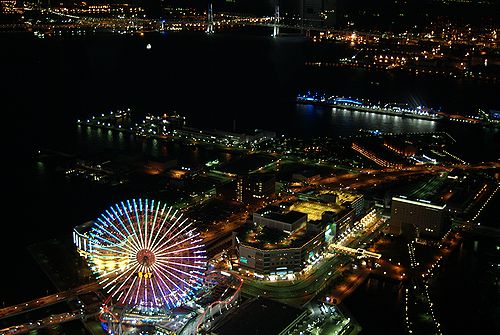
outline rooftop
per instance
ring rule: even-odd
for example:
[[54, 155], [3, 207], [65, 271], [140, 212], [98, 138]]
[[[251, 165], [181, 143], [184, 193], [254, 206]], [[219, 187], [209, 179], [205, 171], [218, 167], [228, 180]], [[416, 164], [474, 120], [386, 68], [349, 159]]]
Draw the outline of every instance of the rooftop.
[[442, 205], [431, 203], [431, 201], [419, 199], [414, 200], [410, 199], [407, 199], [407, 198], [403, 196], [398, 196], [400, 197], [393, 197], [392, 200], [406, 203], [411, 204], [423, 206], [435, 209], [443, 209], [447, 206], [446, 205]]
[[286, 223], [291, 224], [292, 224], [299, 220], [304, 218], [305, 215], [307, 220], [307, 214], [302, 212], [292, 210], [285, 213], [273, 211], [265, 211], [266, 207], [264, 210], [258, 211], [257, 214], [269, 219]]
[[231, 315], [228, 320], [214, 330], [213, 333], [219, 335], [231, 335], [235, 334], [244, 335], [267, 334], [278, 334], [282, 331], [302, 314], [303, 310], [276, 302], [271, 300], [260, 298], [246, 304], [242, 304], [240, 308]]
[[311, 201], [303, 201], [301, 202], [297, 202], [292, 205], [291, 209], [299, 211], [307, 214], [309, 220], [321, 220], [323, 212], [329, 211], [337, 213], [341, 211], [345, 208], [333, 203], [323, 203]]
[[307, 225], [304, 225], [290, 234], [284, 232], [276, 229], [269, 228], [264, 226], [256, 225], [252, 223], [247, 223], [239, 229], [238, 236], [240, 243], [247, 246], [264, 250], [268, 250], [290, 248], [299, 248], [315, 237], [317, 233], [307, 231]]

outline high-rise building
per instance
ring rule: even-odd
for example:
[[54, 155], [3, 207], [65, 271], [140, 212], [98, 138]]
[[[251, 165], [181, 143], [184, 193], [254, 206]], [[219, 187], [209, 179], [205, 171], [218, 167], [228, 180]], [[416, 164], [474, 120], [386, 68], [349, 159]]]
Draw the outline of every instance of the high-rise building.
[[265, 199], [266, 198], [272, 196], [275, 192], [275, 175], [259, 174], [250, 174], [250, 175], [238, 177], [237, 182], [237, 189], [236, 193], [237, 201], [245, 203], [250, 203]]
[[413, 237], [427, 236], [430, 237], [439, 237], [443, 234], [446, 217], [445, 209], [446, 205], [433, 204], [429, 201], [423, 200], [410, 200], [403, 196], [392, 197], [391, 216], [389, 231], [392, 234]]
[[239, 175], [233, 182], [217, 187], [217, 195], [227, 200], [241, 202], [239, 203], [249, 204], [264, 200], [274, 195], [275, 191], [275, 176], [272, 174], [249, 174], [245, 175]]
[[354, 211], [354, 216], [356, 219], [362, 216], [365, 212], [364, 208], [365, 206], [364, 196], [362, 195], [357, 196], [357, 197], [350, 201], [343, 203], [343, 205], [345, 205], [349, 208], [353, 209]]

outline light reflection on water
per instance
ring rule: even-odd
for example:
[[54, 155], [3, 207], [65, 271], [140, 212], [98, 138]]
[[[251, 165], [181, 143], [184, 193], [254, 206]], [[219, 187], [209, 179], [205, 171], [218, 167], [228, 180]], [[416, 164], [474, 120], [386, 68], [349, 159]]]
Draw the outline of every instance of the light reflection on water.
[[305, 124], [311, 127], [315, 132], [322, 133], [324, 128], [327, 128], [330, 136], [347, 136], [355, 134], [358, 129], [377, 129], [383, 132], [405, 133], [412, 132], [433, 132], [438, 130], [438, 125], [436, 121], [410, 118], [405, 118], [397, 116], [364, 112], [319, 106], [303, 105], [297, 105], [297, 111], [299, 118], [302, 118]]

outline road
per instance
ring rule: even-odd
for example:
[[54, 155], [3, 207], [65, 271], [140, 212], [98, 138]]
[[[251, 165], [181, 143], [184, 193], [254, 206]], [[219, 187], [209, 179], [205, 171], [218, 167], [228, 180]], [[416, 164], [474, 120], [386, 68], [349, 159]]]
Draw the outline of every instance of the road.
[[0, 309], [0, 319], [9, 317], [37, 309], [49, 306], [56, 303], [68, 300], [74, 299], [78, 295], [96, 291], [100, 289], [99, 283], [95, 282], [77, 287], [66, 291], [32, 300], [28, 302], [23, 303], [7, 307]]
[[84, 314], [80, 311], [73, 311], [64, 313], [52, 315], [50, 316], [36, 321], [28, 322], [24, 324], [14, 326], [2, 329], [0, 329], [0, 334], [10, 335], [27, 333], [40, 328], [49, 327], [62, 323], [92, 316], [93, 315]]

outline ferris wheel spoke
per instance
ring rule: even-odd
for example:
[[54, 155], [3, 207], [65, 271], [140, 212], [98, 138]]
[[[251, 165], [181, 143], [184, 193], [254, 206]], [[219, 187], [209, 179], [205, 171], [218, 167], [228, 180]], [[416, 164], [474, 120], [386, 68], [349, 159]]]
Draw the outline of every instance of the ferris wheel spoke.
[[[139, 237], [141, 248], [143, 249], [145, 248], [144, 244], [144, 240], [142, 234], [140, 219], [137, 209], [137, 204], [135, 199], [133, 199], [133, 203], [134, 207], [135, 217], [139, 233]], [[140, 211], [142, 211], [142, 200], [141, 202], [139, 198]]]
[[[169, 237], [168, 242], [175, 238], [184, 231], [192, 225], [195, 223], [193, 222], [191, 222], [186, 225], [184, 225], [188, 218], [185, 218], [180, 224], [176, 226], [176, 229], [182, 227], [182, 229], [178, 231], [175, 232], [175, 231], [176, 230], [172, 231], [176, 233], [175, 234], [175, 235]], [[179, 220], [176, 220], [176, 224], [177, 222]], [[180, 220], [180, 217], [179, 218]]]
[[[121, 233], [122, 237], [126, 238], [126, 237], [122, 232], [121, 230], [116, 227], [110, 219], [103, 214], [100, 215], [115, 229], [113, 230], [117, 231], [120, 235]], [[113, 219], [113, 216], [109, 212], [107, 209], [106, 212], [111, 219]], [[111, 208], [114, 212], [113, 207], [111, 207]], [[119, 216], [115, 216], [118, 218], [119, 220]]]
[[[194, 222], [190, 222], [190, 223], [186, 225], [179, 231], [174, 235], [169, 237], [168, 238], [165, 242], [160, 242], [168, 235], [165, 235], [160, 239], [154, 247], [153, 245], [153, 249], [156, 249], [158, 245], [164, 245], [169, 242], [173, 239], [175, 238], [185, 230], [190, 227], [193, 223]], [[181, 226], [188, 220], [187, 218], [181, 222], [180, 225]]]
[[[162, 267], [170, 269], [183, 274], [192, 278], [198, 279], [202, 279], [202, 278], [198, 276], [188, 272], [184, 271], [172, 266], [165, 264], [158, 264]], [[187, 282], [183, 281], [185, 280], [180, 278], [176, 276], [175, 277], [181, 280], [185, 283], [187, 284]]]
[[[107, 246], [100, 245], [100, 247], [104, 249], [106, 247], [111, 250], [116, 250], [116, 248], [123, 250], [129, 254], [130, 254], [130, 250], [124, 246], [117, 244], [108, 240], [107, 239], [93, 233], [90, 233], [90, 236], [107, 243], [109, 243], [109, 246], [105, 245]], [[92, 244], [94, 245], [95, 248], [96, 246], [96, 244]]]
[[[158, 289], [164, 302], [168, 305], [176, 306], [175, 305], [175, 304], [170, 296], [165, 296], [165, 294], [162, 289], [160, 285], [158, 283], [157, 285]], [[164, 283], [163, 283], [165, 287], [169, 287]]]
[[[110, 207], [112, 210], [115, 216], [119, 221], [121, 225], [124, 229], [127, 234], [127, 236], [130, 236], [131, 234], [121, 219], [121, 216], [123, 216], [123, 213], [119, 205], [117, 204], [115, 204], [116, 210], [112, 206]], [[123, 205], [123, 201], [121, 204]], [[126, 236], [123, 237], [127, 238]], [[118, 212], [115, 211], [118, 210]]]
[[99, 279], [104, 277], [109, 278], [110, 275], [116, 273], [120, 271], [124, 271], [123, 270], [124, 267], [121, 267], [114, 269], [111, 271], [103, 273], [102, 274], [97, 276], [96, 279]]
[[163, 259], [205, 259], [208, 257], [206, 256], [184, 256], [186, 257], [180, 256], [164, 256], [160, 258]]
[[[159, 268], [155, 265], [153, 265], [153, 272], [155, 276], [155, 278], [160, 280], [165, 287], [166, 287], [172, 296], [173, 292], [168, 284], [166, 284], [164, 279], [165, 279], [169, 281], [171, 280], [167, 277], [163, 278], [164, 276]], [[176, 283], [171, 282], [173, 285], [177, 287], [175, 284]]]
[[[165, 285], [169, 291], [171, 296], [174, 297], [177, 303], [181, 300], [180, 297], [182, 296], [175, 292], [181, 292], [183, 296], [184, 295], [188, 295], [189, 294], [185, 291], [176, 283], [168, 276], [165, 274], [170, 272], [163, 269], [159, 270], [158, 271], [159, 266], [155, 265], [156, 270], [157, 268], [157, 273], [159, 277]], [[174, 286], [177, 290], [177, 291], [171, 289], [170, 286], [165, 283], [165, 279], [166, 280]]]
[[[130, 251], [123, 251], [119, 248], [114, 248], [105, 246], [101, 244], [91, 243], [92, 247], [96, 249], [103, 250], [110, 252], [117, 253], [126, 256], [130, 256]], [[102, 259], [111, 257], [107, 255], [94, 255], [94, 257]]]
[[186, 243], [191, 240], [200, 235], [198, 234], [193, 234], [194, 230], [195, 232], [195, 227], [188, 232], [184, 235], [188, 235], [188, 237], [184, 239], [173, 244], [169, 245], [166, 248], [165, 245], [169, 242], [167, 241], [166, 241], [160, 245], [155, 247], [153, 250], [154, 252], [157, 251], [161, 250], [164, 251], [172, 248], [184, 243]]
[[[151, 245], [154, 245], [157, 238], [160, 233], [161, 232], [163, 231], [163, 227], [165, 223], [166, 222], [167, 222], [168, 217], [172, 209], [172, 207], [170, 206], [166, 215], [165, 215], [163, 220], [159, 228], [158, 229], [156, 234]], [[165, 208], [165, 205], [162, 211], [162, 216]]]
[[[115, 247], [122, 248], [120, 245], [115, 242], [113, 242], [103, 237], [98, 234], [90, 232], [89, 234], [90, 236], [100, 240], [109, 244], [111, 248], [112, 247]], [[98, 230], [94, 228], [92, 229], [96, 232], [98, 232]]]
[[[194, 289], [194, 288], [191, 284], [187, 282], [182, 278], [171, 272], [167, 269], [163, 268], [162, 266], [158, 264], [159, 267], [162, 268], [162, 271], [167, 273], [179, 281], [185, 284], [186, 286], [191, 288]], [[169, 276], [165, 276], [165, 278], [173, 284], [184, 296], [188, 296], [190, 294], [174, 282], [172, 280]]]
[[[165, 275], [165, 280], [163, 277], [164, 276], [161, 272], [157, 271], [156, 272], [156, 278], [160, 280], [163, 285], [169, 292], [167, 296], [168, 300], [170, 301], [173, 306], [175, 306], [175, 304], [171, 297], [176, 300], [177, 304], [179, 301], [179, 299], [175, 294], [170, 287], [165, 281], [166, 278], [166, 280], [171, 282], [171, 284], [178, 288], [180, 290], [181, 290], [178, 286], [167, 277]], [[160, 284], [158, 287], [164, 299], [166, 300], [165, 294]]]
[[202, 269], [205, 269], [201, 266], [198, 266], [184, 263], [180, 263], [169, 261], [160, 261], [159, 259], [159, 263], [166, 265], [177, 265], [183, 267], [198, 269], [204, 270]]
[[[129, 273], [128, 277], [124, 280], [123, 281], [121, 285], [116, 289], [115, 289], [113, 294], [112, 295], [112, 296], [116, 294], [118, 292], [128, 283], [129, 283], [130, 279], [136, 272], [134, 271], [130, 272], [126, 272]], [[108, 289], [108, 293], [110, 293], [111, 289], [112, 291], [113, 289], [112, 287], [109, 291]]]
[[151, 279], [150, 281], [149, 279], [149, 283], [151, 288], [151, 293], [153, 297], [153, 303], [156, 304], [157, 302], [156, 292], [154, 286], [155, 281], [154, 281]]
[[[152, 225], [149, 236], [147, 243], [147, 247], [148, 249], [151, 245], [152, 236], [154, 231], [158, 215], [159, 211], [160, 203], [158, 200], [157, 204], [157, 208], [156, 208], [154, 217]], [[154, 205], [154, 201], [153, 199], [153, 203]]]
[[[128, 240], [130, 238], [131, 243], [134, 245], [136, 250], [140, 250], [139, 245], [135, 240], [133, 234], [128, 230], [123, 221], [121, 217], [123, 214], [117, 203], [116, 205], [115, 205], [118, 210], [120, 214], [119, 216], [114, 209], [112, 206], [111, 208], [114, 214], [115, 212], [115, 217], [117, 218], [121, 225], [124, 229], [127, 235], [123, 237]], [[124, 212], [126, 213], [125, 209], [124, 207]], [[121, 204], [122, 204], [123, 207], [123, 201]]]
[[[93, 230], [97, 232], [100, 231], [107, 234], [112, 238], [116, 240], [115, 241], [111, 241], [109, 242], [113, 244], [116, 243], [116, 244], [120, 242], [120, 239], [113, 234], [107, 230], [102, 226], [101, 226], [96, 222], [94, 222], [94, 225]], [[99, 218], [98, 221], [100, 220]]]
[[129, 212], [132, 212], [132, 210], [129, 199], [128, 201], [127, 199], [127, 203], [129, 210], [130, 211], [127, 211], [122, 201], [122, 203], [121, 203], [124, 209], [128, 222], [129, 225], [133, 232], [133, 235], [131, 235], [134, 239], [136, 243], [138, 249], [141, 249], [140, 242], [137, 236], [137, 234], [135, 230], [133, 222], [129, 214]]
[[[169, 220], [171, 224], [170, 225], [167, 230], [164, 234], [164, 236], [166, 236], [170, 234], [170, 232], [175, 226], [178, 220], [182, 217], [182, 213], [181, 212], [177, 218], [176, 217], [177, 212], [178, 214], [178, 209], [176, 209], [172, 215]], [[172, 220], [176, 219], [175, 220], [175, 221]]]
[[[94, 221], [95, 225], [96, 226], [107, 233], [118, 241], [122, 240], [114, 234], [110, 233], [105, 227], [109, 226], [109, 224], [105, 222], [100, 218], [97, 218], [97, 220], [101, 225]], [[107, 221], [108, 221], [106, 217], [103, 214], [102, 217]], [[111, 225], [112, 227], [114, 226], [112, 225]], [[116, 227], [115, 230], [116, 232]]]
[[136, 272], [135, 271], [139, 265], [138, 263], [132, 267], [128, 269], [127, 269], [122, 273], [116, 277], [111, 281], [104, 286], [103, 289], [105, 289], [109, 286], [115, 282], [117, 282], [120, 278], [125, 277], [129, 274], [129, 277], [123, 282], [125, 283], [127, 282], [131, 275], [132, 275]]
[[204, 246], [202, 245], [195, 245], [195, 246], [179, 249], [167, 252], [160, 253], [156, 256], [161, 256], [170, 254], [174, 254], [190, 250], [201, 248]]
[[[202, 244], [197, 244], [193, 246], [191, 245], [202, 241], [200, 240], [189, 241], [193, 238], [189, 238], [180, 245], [174, 250], [170, 250], [171, 248], [166, 249], [168, 248], [159, 249], [162, 251], [157, 251], [156, 254], [159, 257], [175, 253], [192, 250], [198, 248], [204, 247], [204, 245]], [[192, 253], [196, 253], [198, 252], [194, 252]]]
[[[140, 277], [139, 278], [139, 282], [137, 286], [138, 286], [136, 290], [135, 288], [135, 295], [134, 304], [137, 304], [137, 299], [138, 301], [139, 294], [141, 291], [141, 287], [142, 279], [144, 278]], [[132, 299], [132, 296], [131, 297]]]
[[95, 226], [99, 228], [97, 229], [100, 230], [105, 233], [106, 233], [111, 237], [115, 239], [117, 241], [108, 241], [114, 246], [115, 246], [119, 247], [128, 251], [132, 250], [133, 251], [138, 251], [132, 246], [131, 245], [128, 249], [127, 246], [127, 244], [123, 244], [122, 240], [121, 240], [115, 235], [111, 232], [95, 223]]
[[117, 298], [118, 302], [120, 300], [124, 293], [124, 291], [121, 291]]
[[130, 284], [128, 288], [127, 292], [123, 298], [122, 302], [126, 302], [127, 298], [131, 292], [133, 287], [134, 287], [135, 283], [137, 279], [137, 277], [134, 277], [133, 281]]
[[143, 213], [144, 217], [143, 223], [144, 229], [144, 238], [143, 240], [144, 246], [147, 250], [147, 246], [148, 230], [148, 199], [145, 199], [145, 208]]

